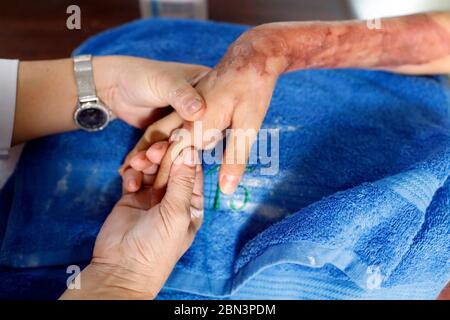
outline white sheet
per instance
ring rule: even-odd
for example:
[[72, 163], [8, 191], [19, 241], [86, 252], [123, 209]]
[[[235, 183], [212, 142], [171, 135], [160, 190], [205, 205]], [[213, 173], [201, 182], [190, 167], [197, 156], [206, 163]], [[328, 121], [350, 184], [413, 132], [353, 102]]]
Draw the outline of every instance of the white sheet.
[[6, 182], [13, 172], [16, 166], [23, 149], [24, 145], [24, 144], [13, 147], [13, 148], [10, 149], [9, 156], [6, 158], [0, 158], [0, 188], [2, 188]]

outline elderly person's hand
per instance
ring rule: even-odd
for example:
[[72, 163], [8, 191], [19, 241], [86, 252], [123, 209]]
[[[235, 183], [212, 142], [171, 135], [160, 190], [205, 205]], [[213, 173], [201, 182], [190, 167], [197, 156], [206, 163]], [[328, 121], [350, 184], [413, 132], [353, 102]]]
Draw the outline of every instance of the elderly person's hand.
[[[171, 166], [168, 183], [162, 198], [152, 188], [156, 167], [146, 168], [146, 173], [143, 178], [143, 186], [138, 192], [132, 193], [125, 192], [105, 222], [96, 240], [92, 261], [80, 274], [81, 290], [67, 290], [61, 299], [128, 299], [150, 299], [155, 297], [164, 284], [178, 260], [190, 246], [201, 224], [203, 215], [203, 177], [196, 150], [187, 147]], [[167, 149], [162, 147], [157, 160], [154, 157], [154, 164], [159, 163]]]
[[[224, 158], [228, 160], [222, 163], [220, 175], [220, 186], [222, 191], [226, 193], [232, 193], [237, 186], [246, 166], [251, 147], [267, 111], [275, 84], [280, 74], [286, 66], [282, 42], [266, 46], [270, 39], [261, 32], [262, 27], [258, 27], [245, 33], [231, 45], [226, 54], [215, 68], [200, 80], [196, 88], [206, 101], [207, 107], [201, 119], [203, 134], [210, 129], [224, 130], [228, 128], [234, 129], [228, 138], [228, 142]], [[182, 118], [176, 114], [171, 114], [159, 124], [151, 125], [139, 143], [127, 157], [121, 169], [122, 175], [131, 165], [130, 161], [134, 158], [133, 162], [137, 164], [146, 162], [142, 151], [148, 149], [151, 144], [168, 137], [173, 130], [183, 125]], [[191, 138], [180, 142], [180, 148], [190, 145], [195, 145], [199, 150], [215, 143], [205, 136], [198, 137], [199, 132], [194, 132], [192, 122], [185, 122], [183, 127], [191, 132]], [[137, 190], [140, 179], [136, 178], [138, 184], [130, 186], [130, 191]], [[247, 134], [243, 137], [237, 136], [241, 133]], [[164, 133], [156, 136], [157, 131]]]
[[[416, 74], [450, 73], [450, 12], [414, 15], [380, 20], [382, 27], [378, 29], [370, 29], [366, 21], [310, 22], [286, 22], [265, 24], [249, 30], [241, 35], [230, 47], [218, 65], [199, 82], [196, 88], [206, 101], [207, 108], [201, 119], [203, 136], [186, 139], [186, 143], [193, 144], [200, 148], [211, 144], [210, 136], [204, 134], [209, 129], [234, 129], [228, 138], [227, 145], [219, 176], [220, 189], [225, 193], [232, 193], [236, 188], [245, 169], [250, 149], [267, 111], [275, 84], [280, 74], [289, 71], [316, 68], [352, 68], [383, 69], [401, 73]], [[149, 148], [144, 138], [130, 155], [139, 158], [138, 152]], [[185, 122], [184, 127], [196, 135], [191, 123]], [[128, 156], [125, 169], [133, 158]], [[174, 130], [179, 123], [171, 121]], [[164, 126], [165, 133], [171, 130]]]

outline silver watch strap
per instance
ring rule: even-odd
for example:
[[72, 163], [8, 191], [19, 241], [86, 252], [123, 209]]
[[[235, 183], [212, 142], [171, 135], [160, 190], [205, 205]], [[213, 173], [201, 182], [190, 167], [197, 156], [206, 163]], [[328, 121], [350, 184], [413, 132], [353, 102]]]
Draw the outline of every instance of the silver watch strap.
[[75, 79], [76, 79], [78, 94], [78, 98], [80, 103], [92, 101], [98, 101], [94, 80], [93, 74], [92, 59], [92, 55], [81, 55], [73, 58], [74, 64]]

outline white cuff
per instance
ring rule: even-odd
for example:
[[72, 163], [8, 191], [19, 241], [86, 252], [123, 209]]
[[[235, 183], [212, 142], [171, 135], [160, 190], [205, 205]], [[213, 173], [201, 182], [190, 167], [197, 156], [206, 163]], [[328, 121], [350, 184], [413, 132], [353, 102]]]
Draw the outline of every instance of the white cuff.
[[14, 116], [16, 104], [16, 99], [17, 83], [19, 60], [10, 60], [0, 59], [0, 156], [4, 155], [8, 155], [8, 152], [11, 145], [14, 123]]

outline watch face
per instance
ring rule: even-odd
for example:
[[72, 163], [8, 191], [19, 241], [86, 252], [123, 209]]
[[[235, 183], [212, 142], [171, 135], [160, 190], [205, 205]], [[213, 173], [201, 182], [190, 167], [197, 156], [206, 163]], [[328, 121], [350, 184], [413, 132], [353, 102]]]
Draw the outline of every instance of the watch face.
[[76, 110], [75, 116], [75, 120], [78, 125], [82, 128], [89, 131], [97, 131], [102, 129], [108, 124], [109, 120], [109, 114], [106, 108], [100, 104], [94, 103], [86, 103], [80, 108]]

